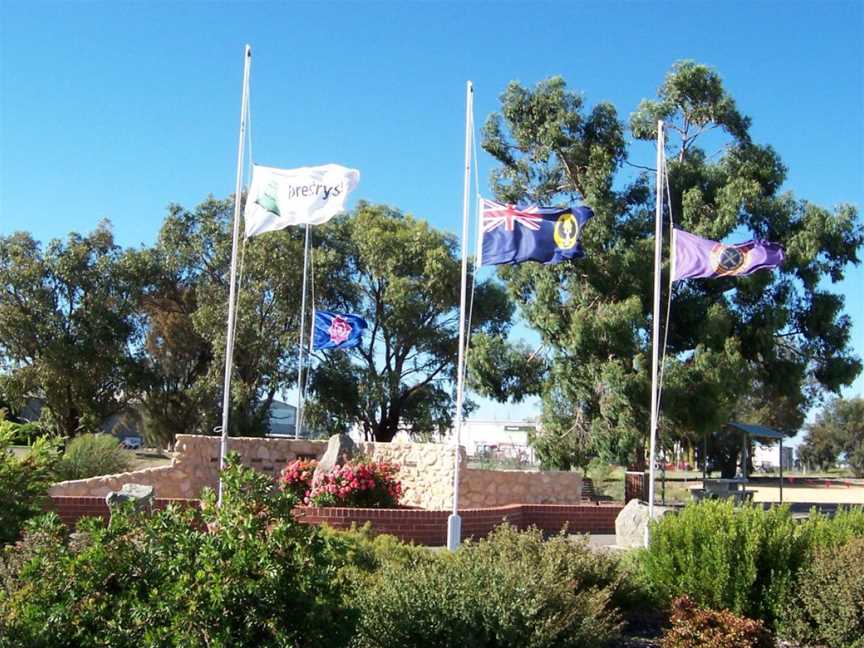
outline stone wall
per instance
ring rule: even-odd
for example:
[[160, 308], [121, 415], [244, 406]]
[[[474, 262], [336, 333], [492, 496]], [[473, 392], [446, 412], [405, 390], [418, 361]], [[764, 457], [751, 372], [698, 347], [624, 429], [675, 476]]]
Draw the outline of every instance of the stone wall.
[[[51, 496], [104, 497], [108, 492], [119, 490], [125, 482], [152, 485], [158, 498], [198, 498], [204, 487], [217, 488], [220, 439], [214, 436], [177, 435], [176, 455], [170, 466], [166, 466], [55, 484], [50, 491]], [[460, 508], [483, 508], [514, 504], [574, 504], [580, 502], [581, 478], [578, 473], [474, 470], [464, 468], [460, 472]], [[360, 443], [361, 451], [375, 460], [395, 463], [400, 466], [399, 478], [403, 486], [402, 505], [433, 510], [446, 510], [452, 506], [453, 480], [453, 448], [443, 444], [381, 443]], [[326, 449], [326, 442], [267, 438], [230, 438], [228, 450], [238, 452], [243, 463], [275, 477], [287, 463], [297, 458], [319, 458]], [[461, 466], [468, 464], [464, 448], [460, 447]]]
[[[398, 464], [400, 468], [398, 477], [403, 487], [403, 494], [400, 504], [434, 510], [451, 508], [453, 491], [453, 447], [444, 444], [382, 443], [360, 443], [363, 452], [377, 461], [386, 461]], [[462, 465], [468, 462], [464, 447], [460, 448]]]
[[500, 506], [517, 503], [526, 504], [571, 504], [581, 502], [582, 477], [579, 473], [558, 471], [544, 472], [466, 469], [462, 472], [460, 482], [460, 507], [469, 508], [480, 508]]
[[[119, 490], [124, 483], [136, 483], [153, 486], [159, 498], [198, 498], [204, 487], [216, 488], [218, 484], [220, 438], [214, 436], [176, 435], [175, 455], [171, 465], [81, 480], [59, 482], [50, 489], [49, 495], [103, 497], [109, 492]], [[299, 457], [320, 457], [326, 448], [326, 442], [285, 439], [236, 437], [229, 439], [228, 450], [240, 453], [242, 463], [275, 477], [287, 463]]]

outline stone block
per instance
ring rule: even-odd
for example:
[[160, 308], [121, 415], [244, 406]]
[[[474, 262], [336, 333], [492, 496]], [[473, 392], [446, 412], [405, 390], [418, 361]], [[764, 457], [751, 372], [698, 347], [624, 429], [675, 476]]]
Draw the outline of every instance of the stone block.
[[[646, 528], [649, 520], [649, 506], [636, 499], [631, 499], [617, 516], [615, 521], [616, 539], [616, 545], [621, 548], [634, 548], [644, 546]], [[658, 519], [677, 510], [673, 507], [654, 505], [653, 519]]]
[[154, 498], [154, 486], [130, 483], [124, 484], [120, 491], [111, 491], [105, 496], [105, 501], [109, 509], [122, 503], [129, 501], [133, 502], [135, 510], [149, 510], [152, 506]]

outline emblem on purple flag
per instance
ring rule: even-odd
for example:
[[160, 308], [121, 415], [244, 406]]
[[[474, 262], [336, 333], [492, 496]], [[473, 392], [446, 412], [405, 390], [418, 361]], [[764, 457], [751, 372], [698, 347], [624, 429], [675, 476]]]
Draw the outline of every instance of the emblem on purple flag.
[[690, 278], [737, 276], [747, 275], [764, 268], [769, 269], [779, 266], [784, 261], [784, 252], [781, 245], [767, 241], [753, 240], [738, 244], [728, 245], [699, 237], [679, 229], [674, 228], [672, 239], [672, 281]]
[[342, 349], [355, 347], [360, 343], [362, 334], [367, 327], [367, 322], [362, 318], [356, 315], [335, 313], [327, 311], [319, 311], [315, 311], [313, 348], [316, 350], [338, 348]]

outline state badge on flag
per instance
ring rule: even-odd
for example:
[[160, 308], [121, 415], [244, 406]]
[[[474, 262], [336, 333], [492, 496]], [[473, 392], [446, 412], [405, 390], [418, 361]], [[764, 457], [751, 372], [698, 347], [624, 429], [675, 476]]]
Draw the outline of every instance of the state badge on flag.
[[313, 346], [314, 350], [329, 349], [345, 349], [359, 346], [363, 332], [368, 326], [366, 320], [356, 315], [336, 313], [316, 310], [314, 321], [314, 335]]

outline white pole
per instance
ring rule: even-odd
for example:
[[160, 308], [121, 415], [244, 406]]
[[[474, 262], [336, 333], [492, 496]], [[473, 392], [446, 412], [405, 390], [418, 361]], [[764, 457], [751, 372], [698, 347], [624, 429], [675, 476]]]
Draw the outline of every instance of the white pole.
[[222, 504], [222, 483], [221, 472], [224, 468], [227, 451], [229, 429], [230, 389], [232, 372], [235, 326], [237, 254], [239, 235], [244, 146], [248, 114], [249, 77], [251, 62], [251, 46], [246, 44], [244, 56], [244, 67], [237, 163], [234, 206], [232, 247], [225, 355], [225, 370], [223, 388], [223, 401], [220, 454], [220, 473], [218, 493], [218, 505]]
[[[655, 463], [656, 443], [658, 424], [658, 371], [660, 319], [660, 302], [662, 263], [661, 255], [662, 251], [662, 215], [663, 165], [665, 141], [664, 136], [664, 124], [662, 120], [658, 122], [655, 223], [654, 286], [653, 309], [652, 357], [651, 413], [650, 422], [649, 507], [648, 523], [653, 521], [655, 493]], [[648, 524], [646, 525], [645, 538], [645, 545], [648, 546], [649, 538]]]
[[297, 406], [295, 420], [295, 439], [299, 438], [301, 429], [303, 401], [302, 376], [304, 360], [304, 348], [306, 301], [308, 269], [308, 265], [310, 242], [310, 225], [306, 223], [305, 230], [304, 257], [302, 289], [300, 331], [298, 341], [298, 370], [297, 387], [298, 391], [297, 400]]
[[469, 194], [471, 163], [471, 150], [473, 126], [473, 83], [469, 80], [466, 85], [465, 167], [463, 197], [461, 287], [459, 320], [459, 336], [457, 378], [457, 389], [455, 423], [453, 500], [452, 513], [448, 518], [447, 546], [450, 551], [455, 551], [460, 544], [461, 528], [461, 519], [458, 513], [459, 500], [460, 456], [463, 398], [464, 390], [465, 319], [468, 257]]

